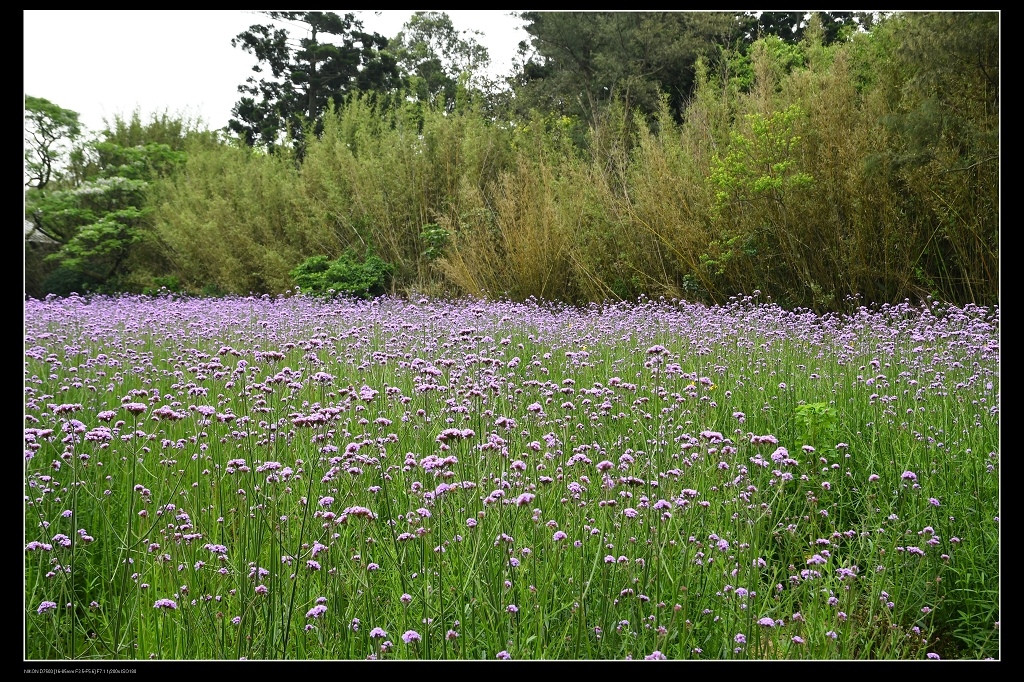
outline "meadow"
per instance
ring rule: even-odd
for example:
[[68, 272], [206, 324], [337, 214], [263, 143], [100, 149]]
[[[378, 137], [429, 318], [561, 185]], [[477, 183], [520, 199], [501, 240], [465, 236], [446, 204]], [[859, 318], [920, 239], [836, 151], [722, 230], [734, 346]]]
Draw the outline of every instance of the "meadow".
[[713, 307], [666, 299], [574, 307], [538, 302], [417, 299], [325, 300], [296, 295], [205, 298], [124, 296], [27, 299], [24, 311], [24, 655], [26, 659], [980, 659], [1000, 657], [999, 310], [934, 302], [852, 307], [848, 315], [790, 311], [751, 296]]

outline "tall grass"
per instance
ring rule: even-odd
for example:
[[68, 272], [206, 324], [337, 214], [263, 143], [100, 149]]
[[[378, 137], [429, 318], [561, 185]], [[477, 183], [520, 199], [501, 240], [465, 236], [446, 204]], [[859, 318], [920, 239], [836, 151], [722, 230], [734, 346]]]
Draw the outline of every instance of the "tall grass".
[[535, 303], [381, 299], [357, 302], [249, 296], [218, 299], [119, 297], [28, 300], [25, 311], [25, 657], [31, 659], [442, 659], [620, 659], [624, 658], [847, 659], [985, 658], [999, 656], [999, 312], [979, 307], [888, 305], [823, 317], [738, 298], [716, 308], [667, 300], [576, 308]]

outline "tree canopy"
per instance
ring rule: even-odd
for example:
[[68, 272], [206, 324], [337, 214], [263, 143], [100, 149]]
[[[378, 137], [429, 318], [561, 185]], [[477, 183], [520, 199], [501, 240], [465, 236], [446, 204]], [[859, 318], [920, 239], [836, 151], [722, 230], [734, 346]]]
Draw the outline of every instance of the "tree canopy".
[[432, 101], [439, 96], [449, 109], [455, 100], [458, 82], [463, 77], [470, 81], [478, 77], [491, 61], [487, 48], [479, 43], [475, 36], [481, 35], [479, 31], [457, 31], [447, 13], [432, 11], [422, 11], [414, 13], [401, 32], [389, 41], [388, 49], [397, 59], [408, 89], [423, 101]]
[[79, 138], [82, 132], [78, 113], [61, 107], [44, 98], [26, 95], [24, 112], [25, 124], [25, 147], [24, 151], [26, 186], [44, 189], [52, 180], [60, 178], [62, 173], [60, 158], [66, 155], [69, 147]]
[[712, 54], [719, 43], [728, 44], [741, 34], [733, 13], [663, 12], [525, 12], [521, 14], [531, 41], [520, 43], [520, 52], [525, 61], [517, 78], [517, 96], [524, 106], [557, 111], [591, 121], [602, 106], [615, 99], [621, 100], [627, 108], [637, 107], [650, 114], [659, 109], [662, 94], [668, 96], [673, 111], [680, 112], [693, 89], [694, 65], [698, 57]]
[[[330, 103], [339, 108], [348, 94], [358, 91], [390, 91], [400, 84], [396, 59], [385, 51], [387, 39], [379, 34], [364, 32], [362, 23], [351, 12], [342, 16], [332, 12], [310, 11], [268, 11], [267, 15], [271, 23], [253, 25], [232, 39], [231, 44], [253, 54], [258, 62], [252, 70], [263, 78], [252, 76], [237, 88], [243, 95], [233, 109], [228, 128], [251, 146], [262, 145], [271, 151], [289, 137], [301, 148], [307, 125], [318, 133], [322, 130], [321, 116]], [[304, 31], [305, 36], [295, 41], [290, 30]]]

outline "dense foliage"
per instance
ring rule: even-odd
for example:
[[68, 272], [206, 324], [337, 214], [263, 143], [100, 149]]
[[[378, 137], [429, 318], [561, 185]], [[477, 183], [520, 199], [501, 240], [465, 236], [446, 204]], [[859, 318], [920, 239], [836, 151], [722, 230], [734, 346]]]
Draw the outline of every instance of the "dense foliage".
[[[328, 13], [273, 14], [235, 40], [272, 73], [246, 84], [233, 136], [157, 135], [170, 121], [135, 126], [145, 133], [128, 143], [83, 139], [73, 114], [36, 97], [25, 100], [31, 176], [26, 216], [59, 246], [27, 244], [26, 294], [78, 291], [145, 291], [167, 281], [191, 293], [280, 293], [297, 285], [290, 272], [311, 257], [335, 260], [350, 251], [358, 263], [374, 253], [392, 269], [391, 292], [548, 298], [580, 302], [665, 295], [712, 303], [757, 290], [782, 305], [839, 311], [851, 295], [883, 303], [934, 296], [951, 302], [995, 304], [999, 289], [999, 13], [989, 12], [865, 14], [729, 13], [524, 13], [530, 43], [503, 90], [479, 75], [488, 55], [472, 36], [457, 33], [443, 13], [423, 12], [390, 42], [362, 33], [357, 21]], [[310, 37], [297, 42], [274, 19], [310, 24]], [[45, 282], [54, 261], [62, 268]], [[336, 33], [340, 46], [322, 40]]]
[[[362, 31], [362, 23], [351, 12], [341, 16], [333, 12], [309, 11], [271, 11], [266, 13], [271, 23], [253, 25], [230, 42], [256, 57], [259, 63], [252, 69], [259, 74], [269, 69], [270, 75], [261, 79], [251, 76], [238, 89], [243, 96], [236, 105], [228, 128], [250, 145], [260, 144], [270, 151], [286, 140], [293, 140], [300, 149], [307, 128], [311, 126], [318, 133], [322, 114], [329, 102], [339, 106], [348, 93], [384, 89], [397, 85], [398, 73], [395, 59], [381, 50], [388, 40], [379, 34]], [[309, 36], [293, 42], [287, 28], [279, 28], [274, 22], [307, 28]]]

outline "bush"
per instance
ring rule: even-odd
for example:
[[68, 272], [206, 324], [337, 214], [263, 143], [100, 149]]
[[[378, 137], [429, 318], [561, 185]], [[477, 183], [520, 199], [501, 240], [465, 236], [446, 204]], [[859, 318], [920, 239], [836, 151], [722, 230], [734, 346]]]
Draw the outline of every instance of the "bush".
[[102, 282], [98, 279], [87, 274], [66, 266], [60, 266], [53, 270], [44, 280], [41, 288], [45, 294], [54, 294], [61, 297], [66, 297], [74, 293], [83, 294], [95, 292], [99, 289]]
[[303, 293], [324, 296], [329, 296], [338, 293], [367, 297], [384, 293], [386, 285], [393, 271], [393, 266], [371, 253], [361, 263], [352, 250], [346, 250], [340, 257], [333, 261], [322, 255], [309, 258], [289, 273]]
[[183, 288], [179, 279], [173, 276], [157, 276], [152, 278], [152, 284], [143, 289], [143, 295], [156, 296], [169, 292], [174, 293], [178, 293], [182, 292]]

